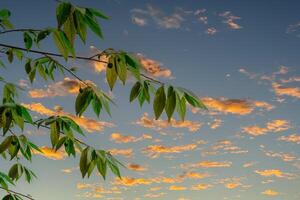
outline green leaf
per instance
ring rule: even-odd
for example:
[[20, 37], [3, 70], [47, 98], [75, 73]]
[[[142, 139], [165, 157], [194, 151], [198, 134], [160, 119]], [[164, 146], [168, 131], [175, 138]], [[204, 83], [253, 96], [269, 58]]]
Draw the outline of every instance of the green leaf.
[[103, 38], [102, 32], [100, 27], [98, 23], [94, 18], [87, 14], [84, 15], [84, 20], [85, 22], [93, 32], [101, 38]]
[[79, 165], [82, 176], [82, 178], [84, 178], [86, 174], [88, 169], [87, 156], [88, 147], [86, 148], [81, 152], [80, 163]]
[[92, 95], [91, 91], [86, 88], [84, 89], [82, 89], [82, 91], [78, 93], [75, 103], [75, 105], [76, 115], [77, 115], [81, 116], [83, 112], [84, 112], [90, 103]]
[[164, 90], [164, 86], [162, 85], [161, 87], [157, 89], [154, 99], [153, 108], [155, 116], [156, 121], [159, 118], [163, 111], [165, 107], [166, 99], [165, 91]]
[[130, 102], [132, 102], [139, 94], [141, 86], [141, 83], [138, 81], [137, 81], [132, 88], [130, 94]]
[[115, 57], [115, 61], [117, 73], [119, 77], [120, 81], [121, 79], [122, 82], [124, 86], [127, 78], [127, 72], [126, 61], [124, 55], [120, 54], [122, 55], [119, 55]]
[[100, 17], [100, 18], [108, 20], [110, 18], [99, 11], [95, 9], [91, 8], [86, 8], [87, 11], [91, 13], [95, 16]]
[[184, 121], [185, 116], [186, 112], [186, 101], [184, 97], [181, 98], [181, 100], [178, 94], [176, 94], [176, 99], [177, 97], [176, 103], [177, 111], [182, 121]]
[[27, 32], [24, 32], [23, 37], [23, 41], [24, 39], [25, 46], [27, 50], [31, 49], [32, 45], [33, 42], [31, 37], [30, 36]]
[[19, 176], [20, 178], [19, 169], [19, 164], [14, 164], [10, 169], [8, 173], [8, 176], [13, 180], [18, 180]]
[[59, 139], [59, 129], [56, 122], [52, 123], [50, 125], [50, 135], [51, 143], [53, 148], [55, 147]]
[[172, 86], [171, 85], [168, 89], [167, 99], [165, 109], [166, 113], [168, 117], [168, 121], [170, 121], [174, 112], [176, 105], [176, 94]]
[[73, 15], [70, 15], [70, 16], [66, 21], [64, 25], [63, 30], [65, 33], [67, 37], [71, 44], [71, 46], [73, 46], [76, 34], [76, 29], [74, 23]]
[[6, 152], [6, 148], [7, 150], [12, 141], [12, 136], [9, 136], [4, 139], [4, 140], [0, 145], [0, 154], [2, 154], [5, 150]]
[[11, 14], [9, 10], [7, 9], [1, 9], [0, 12], [0, 19], [4, 19], [9, 18]]
[[106, 73], [106, 79], [111, 90], [112, 90], [115, 84], [117, 79], [116, 66], [114, 61], [114, 56], [110, 56], [108, 66], [107, 64]]
[[26, 121], [27, 122], [32, 124], [33, 122], [33, 121], [30, 114], [29, 113], [25, 107], [23, 106], [18, 105], [19, 108], [20, 106], [22, 118], [23, 117]]
[[38, 43], [42, 40], [46, 38], [51, 32], [51, 30], [49, 29], [45, 29], [47, 30], [40, 31], [37, 36], [36, 42]]
[[73, 14], [74, 24], [77, 32], [82, 41], [85, 43], [86, 40], [87, 30], [86, 24], [85, 24], [83, 15], [80, 12], [80, 11], [75, 10]]
[[98, 100], [98, 98], [94, 96], [93, 100], [92, 101], [92, 106], [94, 111], [97, 116], [98, 117], [99, 117], [102, 107], [102, 103], [101, 102], [99, 98]]
[[13, 59], [14, 57], [12, 49], [10, 49], [6, 52], [8, 60], [11, 64], [13, 61]]
[[59, 28], [65, 23], [69, 16], [71, 12], [72, 6], [70, 3], [62, 2], [60, 3], [59, 3], [56, 9], [56, 16], [58, 25], [58, 29]]
[[58, 49], [65, 59], [66, 61], [68, 57], [68, 50], [65, 46], [64, 42], [61, 37], [60, 31], [56, 30], [52, 32], [53, 34], [53, 38], [56, 45]]

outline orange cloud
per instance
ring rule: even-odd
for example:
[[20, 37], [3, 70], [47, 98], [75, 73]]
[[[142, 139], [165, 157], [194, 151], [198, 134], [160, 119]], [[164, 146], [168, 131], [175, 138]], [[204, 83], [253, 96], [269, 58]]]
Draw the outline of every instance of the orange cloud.
[[236, 20], [240, 20], [241, 18], [232, 14], [231, 11], [228, 11], [224, 12], [218, 15], [224, 18], [223, 23], [227, 24], [230, 29], [240, 29], [243, 27], [241, 26], [238, 24], [237, 24]]
[[122, 179], [118, 179], [113, 183], [116, 185], [129, 186], [146, 185], [150, 185], [153, 181], [149, 179], [141, 178], [134, 178], [126, 177], [122, 177]]
[[79, 117], [66, 112], [60, 110], [56, 111], [46, 108], [43, 104], [39, 103], [33, 103], [29, 104], [21, 104], [26, 108], [43, 115], [51, 116], [56, 115], [64, 115], [69, 117], [72, 119], [79, 125], [87, 131], [90, 132], [94, 132], [98, 131], [100, 132], [104, 130], [104, 128], [108, 127], [112, 127], [115, 126], [111, 123], [103, 121], [97, 121], [93, 119], [87, 118], [86, 118], [83, 116]]
[[173, 185], [169, 187], [169, 190], [174, 191], [182, 191], [187, 189], [187, 188], [183, 186], [179, 186]]
[[34, 150], [33, 153], [39, 155], [40, 155], [46, 158], [54, 160], [60, 160], [64, 159], [67, 155], [65, 152], [61, 151], [60, 150], [56, 151], [51, 148], [46, 146], [42, 146], [41, 148], [40, 146], [40, 151], [41, 149], [42, 153], [38, 151]]
[[187, 145], [174, 146], [166, 147], [168, 146], [156, 145], [151, 145], [144, 149], [143, 152], [147, 154], [147, 156], [152, 157], [150, 158], [155, 158], [159, 156], [161, 154], [181, 153], [181, 152], [194, 150], [197, 146], [196, 144], [185, 144]]
[[260, 175], [266, 177], [272, 177], [285, 178], [290, 179], [295, 177], [295, 175], [290, 173], [285, 173], [278, 169], [268, 169], [266, 170], [256, 170], [255, 172]]
[[189, 164], [183, 164], [182, 163], [181, 168], [191, 168], [189, 167], [196, 168], [224, 168], [231, 167], [232, 163], [228, 161], [223, 162], [211, 161], [201, 161], [201, 162]]
[[[28, 93], [31, 98], [43, 98], [48, 97], [65, 96], [71, 94], [77, 94], [79, 90], [79, 88], [85, 86], [83, 83], [76, 79], [71, 79], [67, 77], [63, 79], [65, 80], [56, 82], [47, 86], [47, 88], [39, 89], [34, 89], [29, 91]], [[91, 83], [93, 82], [89, 81], [87, 81]]]
[[234, 189], [238, 187], [239, 186], [241, 186], [241, 183], [227, 183], [226, 182], [225, 187], [229, 189]]
[[142, 165], [134, 164], [130, 164], [126, 167], [129, 169], [135, 171], [147, 171], [147, 168], [140, 166]]
[[132, 157], [133, 155], [133, 149], [110, 149], [109, 152], [113, 155], [121, 155], [127, 157]]
[[181, 121], [176, 121], [175, 119], [171, 119], [171, 120], [169, 123], [168, 120], [160, 120], [162, 119], [157, 120], [149, 118], [148, 113], [144, 113], [143, 117], [135, 122], [134, 123], [138, 125], [142, 126], [146, 128], [150, 128], [158, 130], [164, 129], [169, 127], [178, 128], [186, 128], [191, 132], [195, 132], [197, 131], [201, 128], [202, 124], [202, 123], [190, 121], [189, 120]]
[[300, 144], [300, 135], [292, 134], [293, 135], [283, 136], [279, 137], [278, 140], [282, 141], [291, 142], [295, 143]]
[[210, 122], [210, 128], [212, 129], [216, 129], [221, 125], [222, 121], [223, 120], [217, 118], [215, 119], [214, 120], [211, 124]]
[[261, 193], [268, 196], [275, 196], [279, 195], [279, 193], [273, 190], [269, 189], [267, 190], [266, 190], [263, 192]]
[[192, 190], [204, 190], [214, 187], [210, 184], [196, 184], [198, 185], [193, 185], [191, 189]]
[[206, 97], [201, 99], [206, 106], [207, 106], [209, 110], [213, 110], [224, 114], [246, 115], [250, 114], [257, 108], [263, 109], [268, 111], [274, 108], [272, 105], [266, 102], [244, 99], [228, 99], [223, 97], [219, 98]]
[[298, 98], [300, 98], [300, 88], [296, 87], [290, 87], [282, 86], [281, 84], [277, 83], [272, 83], [272, 87], [276, 95], [281, 96], [288, 96]]
[[251, 126], [243, 127], [243, 132], [244, 132], [253, 136], [258, 136], [267, 134], [269, 132], [274, 132], [274, 133], [283, 131], [287, 130], [291, 128], [290, 122], [286, 120], [280, 119], [276, 120], [274, 120], [267, 123], [265, 127], [253, 126]]
[[152, 59], [147, 58], [141, 54], [137, 54], [138, 57], [141, 64], [145, 70], [146, 72], [155, 77], [161, 77], [168, 78], [172, 78], [172, 74], [171, 70], [164, 67], [163, 66], [162, 64]]
[[110, 139], [111, 137], [111, 140], [116, 142], [117, 143], [124, 143], [135, 142], [140, 141], [146, 139], [152, 139], [152, 136], [147, 134], [144, 134], [140, 137], [136, 137], [128, 135], [123, 135], [119, 133], [112, 133]]
[[208, 155], [212, 155], [229, 154], [243, 154], [249, 152], [246, 150], [244, 150], [239, 147], [234, 145], [230, 140], [221, 140], [214, 144], [206, 150], [202, 151], [201, 155], [205, 156]]
[[271, 151], [267, 151], [266, 153], [265, 151], [266, 156], [275, 158], [279, 158], [284, 161], [287, 162], [293, 161], [297, 158], [296, 157], [288, 153], [284, 153], [280, 152], [279, 153]]
[[179, 177], [191, 179], [203, 179], [209, 177], [210, 175], [206, 173], [189, 172], [188, 172], [185, 173]]

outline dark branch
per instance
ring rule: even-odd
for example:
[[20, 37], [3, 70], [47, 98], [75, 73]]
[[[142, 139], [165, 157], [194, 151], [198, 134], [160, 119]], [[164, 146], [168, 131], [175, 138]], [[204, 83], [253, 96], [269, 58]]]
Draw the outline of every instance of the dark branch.
[[12, 30], [8, 30], [0, 32], [0, 34], [3, 34], [15, 32], [23, 32], [27, 31], [38, 32], [43, 30], [35, 29], [10, 29]]
[[0, 186], [0, 189], [7, 191], [8, 193], [12, 193], [26, 198], [31, 200], [35, 200], [35, 199], [28, 195], [23, 194], [9, 189], [6, 189]]
[[[36, 50], [28, 50], [24, 48], [0, 43], [0, 46], [8, 48], [18, 49], [19, 50], [33, 53], [51, 56], [60, 57], [64, 57], [60, 54], [54, 53], [42, 51]], [[102, 63], [106, 63], [107, 64], [109, 62], [101, 60], [93, 58], [94, 57], [90, 57], [78, 56], [74, 57], [72, 56], [68, 56], [68, 58], [71, 58], [79, 60], [84, 60], [96, 62]], [[141, 73], [141, 75], [142, 77], [151, 81], [158, 84], [164, 84], [164, 83], [146, 75]], [[66, 70], [74, 76], [74, 73], [68, 69], [66, 67]], [[79, 77], [75, 77], [79, 80], [81, 81], [83, 81], [77, 78]]]

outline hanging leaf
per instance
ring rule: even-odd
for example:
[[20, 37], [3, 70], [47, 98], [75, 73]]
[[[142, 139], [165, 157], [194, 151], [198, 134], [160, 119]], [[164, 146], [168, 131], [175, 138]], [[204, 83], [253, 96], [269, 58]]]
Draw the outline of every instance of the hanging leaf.
[[107, 64], [106, 75], [106, 79], [111, 90], [112, 90], [116, 82], [117, 78], [117, 76], [116, 69], [114, 56], [110, 56], [108, 66]]
[[33, 42], [31, 37], [30, 36], [27, 32], [24, 32], [23, 36], [24, 44], [25, 42], [25, 47], [27, 50], [31, 49], [32, 45]]
[[138, 80], [132, 88], [130, 94], [130, 102], [131, 102], [139, 95], [140, 87], [141, 89], [141, 84]]
[[176, 94], [172, 86], [171, 85], [168, 89], [167, 99], [165, 109], [166, 113], [168, 117], [168, 118], [169, 123], [171, 119], [175, 109], [176, 105]]
[[155, 116], [156, 121], [159, 118], [163, 111], [165, 107], [166, 99], [165, 91], [164, 90], [164, 86], [162, 85], [161, 87], [157, 89], [154, 99], [153, 108]]
[[65, 23], [69, 16], [71, 12], [72, 6], [70, 3], [62, 2], [57, 6], [56, 12], [56, 16], [58, 25], [58, 29], [60, 29], [61, 26]]

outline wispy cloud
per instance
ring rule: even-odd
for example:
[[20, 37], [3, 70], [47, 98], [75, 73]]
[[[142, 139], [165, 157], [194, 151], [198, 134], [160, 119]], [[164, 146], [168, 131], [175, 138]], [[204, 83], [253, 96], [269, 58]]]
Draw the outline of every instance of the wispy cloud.
[[290, 34], [294, 33], [298, 33], [297, 37], [298, 35], [299, 37], [300, 23], [300, 22], [297, 22], [297, 23], [289, 25], [287, 28], [286, 33]]
[[292, 87], [284, 86], [281, 84], [273, 82], [272, 87], [276, 95], [281, 96], [288, 96], [300, 99], [300, 88], [298, 87]]
[[278, 140], [282, 141], [291, 142], [295, 143], [300, 144], [300, 135], [292, 134], [291, 135], [283, 136], [279, 137]]
[[196, 149], [197, 145], [198, 144], [185, 144], [187, 145], [171, 146], [155, 145], [151, 145], [145, 148], [143, 151], [146, 155], [152, 158], [156, 158], [160, 156], [161, 154], [165, 154], [180, 153], [186, 151], [190, 151]]
[[203, 102], [210, 110], [219, 112], [223, 114], [224, 114], [247, 115], [252, 113], [255, 109], [261, 109], [269, 111], [270, 110], [274, 108], [272, 105], [266, 102], [247, 99], [230, 99], [223, 97], [219, 98], [205, 97], [201, 99]]
[[256, 126], [247, 126], [242, 128], [244, 132], [248, 134], [253, 136], [257, 136], [264, 135], [271, 132], [275, 133], [278, 132], [285, 131], [291, 128], [291, 125], [289, 121], [282, 119], [276, 119], [278, 120], [274, 120], [267, 123], [265, 127]]
[[243, 27], [236, 22], [236, 21], [241, 19], [242, 18], [234, 15], [233, 15], [231, 11], [226, 11], [224, 12], [219, 14], [223, 19], [224, 17], [223, 23], [227, 24], [230, 29], [240, 29]]
[[144, 115], [133, 124], [136, 124], [142, 126], [146, 128], [149, 128], [157, 130], [165, 129], [169, 127], [176, 128], [186, 128], [191, 132], [195, 132], [199, 130], [201, 128], [202, 124], [203, 123], [190, 121], [188, 120], [182, 121], [178, 121], [174, 119], [171, 119], [171, 121], [169, 123], [168, 120], [162, 120], [160, 119], [156, 120], [152, 118], [149, 117], [148, 113], [144, 113]]
[[[56, 82], [47, 86], [46, 88], [40, 89], [35, 89], [29, 90], [29, 92], [28, 93], [31, 98], [44, 98], [48, 97], [65, 96], [72, 94], [76, 94], [79, 92], [79, 88], [85, 86], [79, 80], [75, 79], [71, 79], [67, 77], [63, 79], [65, 80]], [[91, 84], [91, 81], [87, 81], [90, 82]]]
[[127, 157], [132, 157], [133, 155], [133, 149], [129, 148], [131, 149], [119, 149], [113, 148], [115, 149], [109, 149], [109, 152], [113, 155], [119, 155]]
[[186, 164], [181, 164], [181, 168], [185, 169], [188, 168], [224, 168], [231, 167], [232, 163], [233, 162], [226, 161], [222, 162], [214, 161], [199, 161], [201, 162]]
[[275, 196], [279, 195], [279, 192], [269, 189], [268, 189], [264, 191], [263, 190], [262, 194], [268, 196]]
[[[134, 22], [138, 25], [146, 25], [145, 21], [147, 21], [146, 17], [147, 18], [150, 18], [155, 24], [162, 28], [169, 29], [176, 29], [180, 28], [182, 23], [185, 19], [184, 18], [184, 14], [180, 9], [176, 9], [173, 14], [167, 15], [161, 10], [157, 7], [148, 4], [145, 10], [141, 9], [133, 9], [131, 10], [132, 16], [132, 18], [136, 20]], [[138, 22], [138, 23], [135, 22], [139, 21]]]
[[59, 150], [57, 151], [55, 151], [55, 150], [51, 148], [46, 146], [42, 146], [41, 148], [40, 146], [40, 151], [41, 149], [42, 153], [38, 151], [35, 150], [33, 153], [39, 155], [40, 155], [46, 158], [54, 160], [62, 160], [68, 155], [64, 152]]
[[201, 153], [202, 156], [220, 155], [227, 154], [243, 154], [248, 153], [248, 150], [245, 150], [235, 145], [234, 144], [232, 141], [228, 140], [222, 140], [213, 144], [209, 147], [205, 149], [202, 150]]
[[290, 173], [286, 173], [278, 169], [269, 169], [265, 170], [255, 170], [255, 174], [256, 173], [262, 176], [266, 177], [270, 177], [285, 178], [290, 179], [295, 178], [295, 174]]
[[110, 137], [111, 140], [117, 143], [125, 143], [136, 142], [147, 139], [152, 139], [152, 136], [147, 134], [143, 134], [142, 136], [138, 137], [133, 136], [129, 135], [123, 135], [120, 133], [112, 133]]
[[83, 116], [79, 117], [74, 115], [60, 110], [61, 109], [56, 110], [52, 110], [45, 107], [43, 104], [39, 103], [32, 103], [30, 104], [21, 104], [25, 107], [29, 109], [42, 115], [50, 116], [57, 115], [64, 115], [69, 117], [72, 119], [88, 132], [101, 132], [105, 129], [104, 128], [112, 127], [115, 125], [111, 123], [103, 121], [97, 121], [93, 119], [87, 118]]

